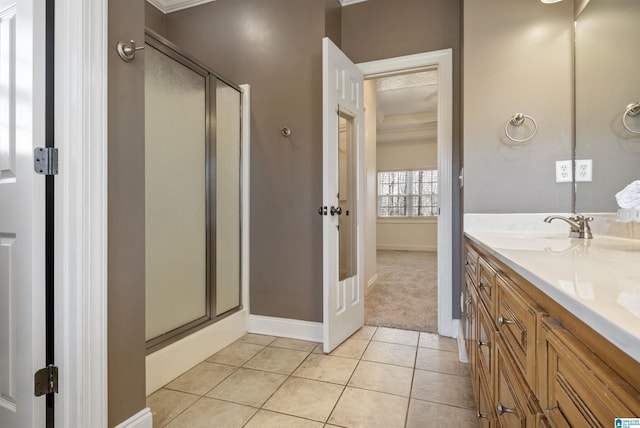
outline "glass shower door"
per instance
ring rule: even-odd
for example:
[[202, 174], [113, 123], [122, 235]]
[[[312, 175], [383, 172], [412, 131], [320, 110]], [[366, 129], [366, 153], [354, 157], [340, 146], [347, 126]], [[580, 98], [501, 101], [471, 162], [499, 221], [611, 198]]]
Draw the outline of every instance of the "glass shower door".
[[241, 157], [241, 90], [161, 38], [148, 33], [145, 51], [145, 122], [146, 133], [145, 161], [146, 325], [147, 351], [151, 352], [235, 312], [241, 307]]
[[146, 339], [150, 340], [207, 316], [206, 235], [206, 131], [207, 75], [193, 70], [148, 44], [145, 53], [145, 126], [146, 130], [145, 153], [145, 180], [146, 288]]

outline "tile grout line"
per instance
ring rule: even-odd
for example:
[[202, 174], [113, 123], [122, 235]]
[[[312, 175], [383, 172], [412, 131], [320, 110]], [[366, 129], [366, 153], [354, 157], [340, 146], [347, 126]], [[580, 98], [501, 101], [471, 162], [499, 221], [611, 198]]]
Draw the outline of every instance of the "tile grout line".
[[[354, 374], [357, 369], [362, 361], [362, 357], [363, 357], [371, 342], [373, 336], [377, 330], [377, 326], [376, 329], [372, 335], [370, 339], [367, 339], [367, 345], [358, 359], [356, 366], [346, 382], [340, 395], [336, 401], [329, 414], [325, 423], [325, 427], [328, 423], [342, 397], [344, 394], [349, 383], [353, 377]], [[328, 353], [324, 355], [329, 355]]]

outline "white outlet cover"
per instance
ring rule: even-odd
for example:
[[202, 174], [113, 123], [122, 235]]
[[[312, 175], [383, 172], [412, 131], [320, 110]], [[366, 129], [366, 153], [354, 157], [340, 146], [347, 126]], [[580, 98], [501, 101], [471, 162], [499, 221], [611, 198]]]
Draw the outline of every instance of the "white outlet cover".
[[575, 160], [575, 170], [576, 182], [592, 182], [592, 162], [591, 158], [586, 160]]
[[567, 182], [573, 182], [573, 175], [572, 160], [566, 160], [564, 161], [556, 161], [556, 183]]

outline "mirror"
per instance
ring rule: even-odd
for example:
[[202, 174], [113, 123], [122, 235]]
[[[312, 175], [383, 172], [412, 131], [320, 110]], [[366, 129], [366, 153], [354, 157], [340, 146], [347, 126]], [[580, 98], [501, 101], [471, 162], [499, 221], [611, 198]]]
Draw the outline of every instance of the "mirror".
[[341, 211], [339, 215], [339, 280], [342, 281], [357, 274], [357, 233], [356, 214], [357, 201], [356, 152], [355, 117], [340, 108], [339, 113], [338, 165], [339, 169], [339, 191], [338, 198]]
[[580, 167], [576, 168], [576, 212], [615, 212], [618, 208], [614, 195], [631, 182], [640, 179], [640, 115], [628, 110], [628, 104], [640, 102], [640, 0], [590, 0], [576, 19], [575, 40], [575, 160], [593, 160], [592, 182], [580, 182]]

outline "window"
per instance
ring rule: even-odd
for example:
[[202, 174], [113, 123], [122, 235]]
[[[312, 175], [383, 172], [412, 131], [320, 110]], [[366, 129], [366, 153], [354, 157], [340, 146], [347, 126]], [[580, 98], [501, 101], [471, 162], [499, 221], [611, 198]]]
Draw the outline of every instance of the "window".
[[415, 217], [436, 216], [438, 208], [438, 175], [437, 170], [410, 170], [408, 171], [390, 171], [378, 172], [378, 217]]

